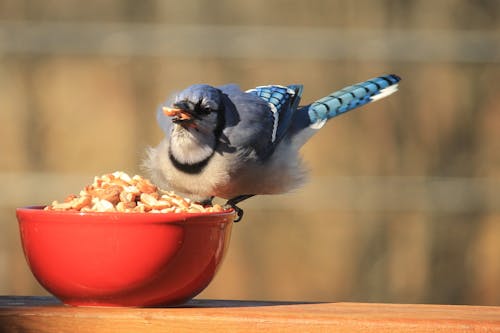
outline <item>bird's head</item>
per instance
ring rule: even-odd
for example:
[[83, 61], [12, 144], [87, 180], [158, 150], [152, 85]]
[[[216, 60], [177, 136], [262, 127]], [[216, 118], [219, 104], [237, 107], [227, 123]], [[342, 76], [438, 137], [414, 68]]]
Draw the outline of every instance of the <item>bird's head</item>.
[[170, 106], [163, 106], [160, 111], [162, 117], [158, 118], [161, 126], [164, 117], [170, 118], [174, 125], [169, 134], [169, 152], [171, 160], [178, 166], [183, 165], [186, 171], [194, 165], [204, 165], [214, 153], [225, 123], [224, 95], [220, 90], [208, 85], [202, 84], [198, 84], [189, 87], [177, 95]]
[[203, 84], [199, 84], [191, 86], [180, 93], [176, 96], [172, 106], [163, 106], [162, 111], [165, 116], [171, 117], [173, 123], [177, 125], [175, 130], [186, 130], [191, 132], [212, 133], [218, 129], [221, 125], [224, 108], [222, 95], [221, 91], [211, 86]]

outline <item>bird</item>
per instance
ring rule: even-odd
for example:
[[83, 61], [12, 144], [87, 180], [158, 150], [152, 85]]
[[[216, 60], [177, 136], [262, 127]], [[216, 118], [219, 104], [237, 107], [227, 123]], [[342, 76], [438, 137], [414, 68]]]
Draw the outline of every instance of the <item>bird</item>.
[[157, 121], [165, 136], [156, 147], [148, 147], [143, 165], [151, 178], [160, 188], [181, 194], [203, 204], [211, 204], [215, 196], [227, 200], [226, 204], [237, 212], [236, 222], [242, 219], [243, 211], [237, 204], [255, 195], [286, 193], [303, 185], [307, 177], [307, 172], [299, 152], [300, 148], [331, 119], [361, 106], [388, 96], [397, 91], [401, 78], [393, 73], [377, 77], [345, 87], [307, 105], [300, 105], [303, 88], [302, 84], [278, 85], [265, 85], [244, 91], [236, 84], [213, 86], [206, 84], [193, 84], [159, 106], [157, 113]]

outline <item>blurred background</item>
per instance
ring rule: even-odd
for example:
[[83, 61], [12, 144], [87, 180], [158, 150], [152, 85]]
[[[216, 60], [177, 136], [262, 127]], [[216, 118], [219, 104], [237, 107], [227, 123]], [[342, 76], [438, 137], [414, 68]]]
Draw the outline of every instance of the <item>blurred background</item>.
[[383, 74], [395, 73], [403, 77], [399, 93], [332, 121], [303, 148], [304, 159], [311, 170], [309, 184], [289, 195], [254, 197], [241, 205], [247, 211], [243, 222], [235, 224], [228, 257], [215, 279], [199, 298], [319, 301], [344, 301], [500, 305], [500, 0], [390, 0], [238, 1], [168, 0], [122, 1], [0, 0], [0, 215], [0, 294], [46, 294], [29, 272], [20, 245], [14, 207], [47, 203], [78, 191], [95, 176], [118, 170], [139, 174], [145, 147], [156, 145], [163, 136], [155, 122], [156, 107], [169, 96], [193, 83], [222, 84], [235, 81], [245, 90], [258, 85], [304, 83], [304, 105], [345, 86]]

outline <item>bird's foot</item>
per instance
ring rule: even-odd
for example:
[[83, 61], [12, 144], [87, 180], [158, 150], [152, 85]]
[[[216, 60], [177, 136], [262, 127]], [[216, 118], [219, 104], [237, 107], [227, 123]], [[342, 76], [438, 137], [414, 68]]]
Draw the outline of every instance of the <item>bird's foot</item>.
[[235, 223], [241, 221], [242, 218], [244, 213], [243, 209], [237, 206], [238, 203], [251, 197], [255, 195], [253, 194], [249, 195], [241, 195], [230, 199], [226, 202], [226, 206], [230, 207], [237, 213], [237, 217], [234, 221]]
[[244, 213], [243, 209], [240, 208], [234, 204], [227, 203], [226, 205], [228, 205], [236, 212], [237, 216], [235, 220], [233, 222], [237, 223], [237, 222], [241, 221], [242, 218]]
[[214, 196], [212, 196], [199, 202], [202, 206], [212, 206], [213, 204], [213, 202]]

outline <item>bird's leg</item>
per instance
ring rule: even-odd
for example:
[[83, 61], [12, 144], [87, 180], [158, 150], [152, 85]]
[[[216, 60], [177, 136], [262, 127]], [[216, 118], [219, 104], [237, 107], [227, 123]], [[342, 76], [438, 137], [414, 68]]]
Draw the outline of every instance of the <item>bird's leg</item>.
[[242, 218], [243, 214], [244, 213], [242, 209], [237, 206], [236, 205], [242, 201], [254, 196], [256, 194], [249, 194], [247, 195], [241, 195], [230, 199], [226, 202], [226, 206], [229, 206], [235, 210], [237, 214], [237, 218], [233, 221], [235, 222], [239, 222]]
[[212, 196], [210, 197], [205, 199], [199, 202], [202, 206], [212, 206], [213, 204], [212, 202], [214, 198], [214, 196]]

